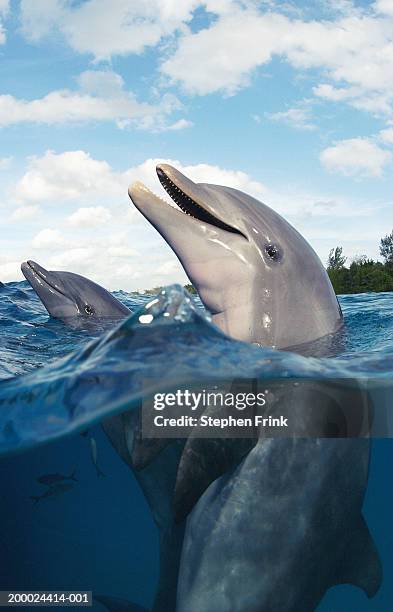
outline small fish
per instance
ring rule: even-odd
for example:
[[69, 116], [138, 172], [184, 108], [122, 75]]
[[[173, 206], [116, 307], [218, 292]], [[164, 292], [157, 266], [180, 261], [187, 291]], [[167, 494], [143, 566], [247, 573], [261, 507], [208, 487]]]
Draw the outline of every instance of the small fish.
[[57, 497], [72, 489], [74, 485], [70, 483], [60, 483], [52, 486], [47, 489], [42, 495], [38, 496], [30, 496], [30, 498], [36, 503], [43, 499], [53, 497]]
[[97, 445], [96, 441], [94, 437], [90, 437], [90, 445], [91, 455], [92, 461], [95, 467], [97, 474], [98, 477], [104, 477], [105, 475], [101, 470], [98, 465], [97, 458]]
[[72, 480], [77, 482], [77, 478], [75, 477], [76, 471], [75, 469], [69, 476], [57, 473], [51, 474], [47, 474], [43, 475], [36, 479], [38, 483], [48, 486], [54, 485], [54, 484], [68, 480]]

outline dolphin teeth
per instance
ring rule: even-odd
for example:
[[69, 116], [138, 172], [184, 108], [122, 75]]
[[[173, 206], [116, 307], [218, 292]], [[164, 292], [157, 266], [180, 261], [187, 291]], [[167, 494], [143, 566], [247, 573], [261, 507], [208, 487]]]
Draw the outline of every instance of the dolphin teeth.
[[170, 197], [182, 212], [195, 219], [229, 232], [238, 234], [247, 239], [247, 237], [240, 231], [217, 218], [215, 216], [194, 200], [178, 186], [160, 169], [160, 172], [157, 172], [161, 184]]

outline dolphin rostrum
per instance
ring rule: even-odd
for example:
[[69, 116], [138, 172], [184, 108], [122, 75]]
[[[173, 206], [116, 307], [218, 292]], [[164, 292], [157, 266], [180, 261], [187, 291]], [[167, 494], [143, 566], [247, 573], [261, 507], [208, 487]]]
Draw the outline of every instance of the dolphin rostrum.
[[161, 163], [157, 168], [158, 179], [177, 206], [176, 208], [154, 194], [139, 181], [130, 186], [129, 195], [135, 206], [159, 232], [173, 249], [207, 309], [212, 313], [214, 323], [229, 335], [237, 339], [277, 348], [287, 348], [305, 344], [334, 333], [342, 325], [342, 313], [326, 271], [316, 253], [300, 234], [276, 212], [247, 194], [233, 188], [201, 183], [195, 183], [171, 166]]
[[55, 318], [67, 319], [81, 316], [92, 320], [101, 318], [122, 319], [131, 314], [130, 310], [102, 287], [94, 282], [82, 276], [70, 272], [56, 271], [48, 271], [37, 263], [30, 260], [21, 264], [22, 273], [35, 291], [50, 315]]

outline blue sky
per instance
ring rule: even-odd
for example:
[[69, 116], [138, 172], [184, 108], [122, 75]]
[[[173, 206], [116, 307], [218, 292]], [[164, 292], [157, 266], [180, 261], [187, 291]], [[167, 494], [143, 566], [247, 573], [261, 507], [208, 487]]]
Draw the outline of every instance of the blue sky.
[[194, 180], [230, 185], [249, 192], [282, 213], [309, 241], [325, 263], [330, 248], [340, 244], [349, 258], [364, 254], [377, 259], [379, 238], [393, 229], [393, 0], [354, 3], [349, 0], [323, 0], [304, 3], [244, 0], [146, 0], [142, 3], [132, 0], [0, 0], [0, 281], [20, 280], [20, 262], [32, 258], [47, 268], [77, 271], [112, 289], [137, 289], [186, 280], [179, 263], [165, 242], [133, 208], [127, 196], [128, 183], [138, 178], [160, 193], [154, 169], [156, 161], [170, 161]]

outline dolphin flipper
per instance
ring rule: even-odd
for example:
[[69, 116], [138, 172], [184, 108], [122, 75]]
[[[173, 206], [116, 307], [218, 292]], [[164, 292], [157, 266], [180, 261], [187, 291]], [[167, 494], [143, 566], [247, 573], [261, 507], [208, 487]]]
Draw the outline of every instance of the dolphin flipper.
[[375, 544], [362, 515], [354, 529], [350, 544], [347, 550], [347, 556], [343, 557], [342, 565], [338, 568], [336, 578], [333, 584], [343, 584], [350, 583], [360, 588], [366, 593], [369, 598], [373, 597], [379, 589], [382, 581], [382, 565]]
[[94, 595], [94, 599], [104, 606], [109, 612], [148, 612], [147, 609], [139, 605], [120, 598], [102, 595]]

